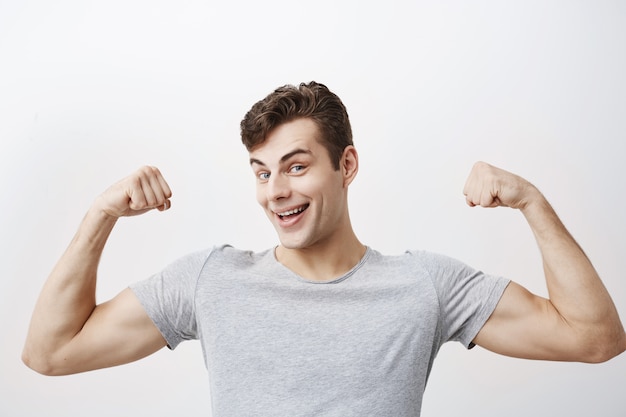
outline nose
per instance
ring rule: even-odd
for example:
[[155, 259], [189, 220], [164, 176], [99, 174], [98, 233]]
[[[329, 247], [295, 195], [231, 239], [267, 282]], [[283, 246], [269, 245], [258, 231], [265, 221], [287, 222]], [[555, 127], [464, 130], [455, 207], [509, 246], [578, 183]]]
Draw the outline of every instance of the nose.
[[269, 200], [273, 201], [289, 197], [290, 193], [289, 179], [285, 176], [281, 175], [272, 175], [267, 184], [267, 196]]

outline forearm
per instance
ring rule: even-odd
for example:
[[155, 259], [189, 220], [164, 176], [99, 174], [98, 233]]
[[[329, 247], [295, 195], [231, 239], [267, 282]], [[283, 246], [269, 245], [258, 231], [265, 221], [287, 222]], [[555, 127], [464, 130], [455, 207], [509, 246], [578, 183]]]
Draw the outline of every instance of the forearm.
[[98, 264], [107, 239], [116, 222], [116, 218], [109, 216], [94, 206], [87, 213], [71, 243], [54, 268], [43, 287], [33, 313], [23, 355], [25, 362], [49, 360], [52, 355], [70, 341], [80, 331], [95, 307], [96, 280]]
[[534, 234], [541, 252], [550, 302], [570, 327], [581, 335], [582, 340], [589, 343], [592, 349], [596, 343], [612, 344], [616, 354], [624, 350], [626, 341], [623, 328], [613, 301], [589, 259], [567, 230], [547, 200], [533, 187], [525, 206], [521, 210], [528, 222]]

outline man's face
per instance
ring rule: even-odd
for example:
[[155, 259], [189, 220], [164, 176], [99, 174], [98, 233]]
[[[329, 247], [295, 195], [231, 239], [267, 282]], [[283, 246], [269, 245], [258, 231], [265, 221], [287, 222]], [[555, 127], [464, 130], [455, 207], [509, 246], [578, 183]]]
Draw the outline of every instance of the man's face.
[[316, 124], [310, 119], [298, 119], [278, 126], [270, 133], [264, 142], [250, 152], [250, 162], [257, 181], [256, 192], [258, 202], [262, 206], [277, 232], [282, 246], [288, 249], [303, 249], [323, 244], [336, 237], [348, 226], [346, 182], [341, 170], [334, 169], [327, 151], [318, 139], [320, 134]]

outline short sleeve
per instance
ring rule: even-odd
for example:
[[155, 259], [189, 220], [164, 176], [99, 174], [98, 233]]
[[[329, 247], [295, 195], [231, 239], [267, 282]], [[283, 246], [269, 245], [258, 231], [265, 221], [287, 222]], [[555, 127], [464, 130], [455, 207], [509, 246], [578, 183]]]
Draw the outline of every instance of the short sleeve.
[[508, 279], [486, 274], [452, 258], [442, 255], [425, 252], [417, 252], [413, 254], [420, 258], [422, 264], [430, 276], [438, 296], [440, 307], [440, 322], [442, 330], [442, 343], [449, 341], [458, 341], [468, 348], [473, 348], [472, 341], [489, 318], [495, 309], [504, 291], [509, 283]]
[[129, 287], [137, 297], [148, 315], [164, 337], [169, 348], [174, 349], [181, 341], [197, 339], [197, 326], [195, 314], [195, 290], [198, 279], [206, 260], [210, 254], [210, 249], [190, 254], [177, 260], [158, 273], [145, 280], [133, 284]]

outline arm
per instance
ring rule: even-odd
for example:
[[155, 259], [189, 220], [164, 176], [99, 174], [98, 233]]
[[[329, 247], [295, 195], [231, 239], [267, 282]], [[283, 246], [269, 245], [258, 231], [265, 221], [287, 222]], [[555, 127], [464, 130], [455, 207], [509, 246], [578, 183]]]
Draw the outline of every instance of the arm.
[[494, 312], [475, 339], [475, 343], [493, 351], [506, 355], [525, 358], [536, 359], [594, 362], [606, 361], [626, 350], [626, 336], [615, 306], [595, 269], [583, 251], [568, 232], [544, 196], [531, 184], [522, 178], [484, 163], [477, 163], [470, 174], [464, 190], [468, 205], [488, 207], [504, 206], [519, 209], [525, 217], [537, 241], [542, 257], [549, 299], [535, 296], [521, 286], [512, 282], [507, 288]]
[[122, 364], [144, 357], [165, 346], [165, 341], [132, 292], [128, 288], [113, 299], [100, 305], [96, 305], [95, 295], [98, 264], [107, 239], [119, 217], [141, 214], [155, 208], [165, 211], [170, 205], [171, 191], [158, 170], [151, 167], [144, 167], [111, 187], [96, 199], [84, 218], [75, 236], [55, 267], [44, 285], [34, 310], [22, 357], [25, 364], [38, 372], [48, 375], [63, 375]]

